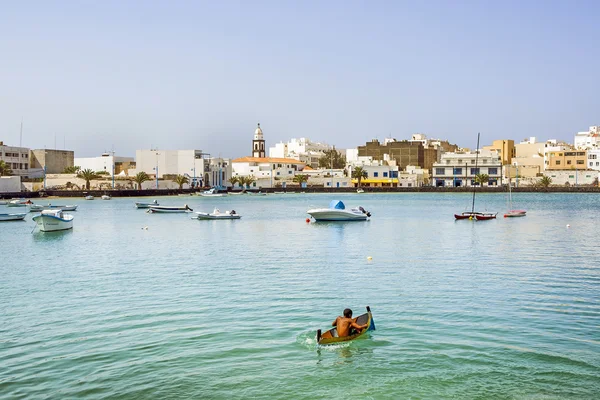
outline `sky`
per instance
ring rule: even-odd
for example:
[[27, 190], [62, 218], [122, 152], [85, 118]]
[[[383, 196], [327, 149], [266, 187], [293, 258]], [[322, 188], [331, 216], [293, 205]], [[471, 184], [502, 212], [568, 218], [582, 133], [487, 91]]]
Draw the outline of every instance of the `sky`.
[[[200, 149], [215, 156], [235, 158], [250, 155], [252, 137], [258, 121], [262, 125], [267, 147], [299, 137], [351, 149], [371, 140], [392, 137], [403, 140], [418, 132], [466, 147], [475, 147], [478, 131], [483, 145], [498, 139], [561, 139], [572, 143], [574, 134], [600, 122], [600, 1], [562, 1], [334, 1], [114, 1], [3, 1], [0, 14], [0, 142], [32, 148], [64, 148], [75, 151], [75, 157], [92, 157], [113, 149], [119, 156], [134, 156], [136, 149]], [[24, 132], [20, 140], [21, 118]]]

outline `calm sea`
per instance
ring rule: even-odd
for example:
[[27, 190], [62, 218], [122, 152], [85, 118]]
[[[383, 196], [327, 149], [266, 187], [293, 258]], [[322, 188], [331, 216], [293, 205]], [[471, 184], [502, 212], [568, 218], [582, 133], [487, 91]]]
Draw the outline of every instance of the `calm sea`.
[[[600, 224], [600, 197], [595, 194], [516, 194], [515, 207], [528, 209], [526, 218], [454, 222], [453, 213], [470, 209], [470, 194], [347, 194], [335, 196], [350, 206], [362, 206], [373, 213], [372, 221], [344, 223], [306, 223], [306, 209], [329, 205], [330, 194], [295, 194], [217, 198], [183, 197], [157, 198], [162, 205], [188, 205], [198, 211], [235, 209], [243, 219], [231, 221], [192, 221], [189, 214], [148, 214], [133, 207], [134, 199], [93, 200], [52, 199], [53, 204], [78, 203], [73, 231], [54, 233], [32, 232], [31, 215], [23, 222], [0, 223], [0, 398], [150, 399], [191, 398], [221, 399], [264, 398], [313, 399], [317, 398], [404, 399], [596, 399], [600, 394], [600, 258], [597, 235]], [[315, 330], [328, 327], [346, 306], [361, 314], [369, 304], [378, 329], [367, 339], [339, 346], [317, 348]], [[483, 194], [477, 197], [477, 209], [502, 212], [507, 208], [504, 194]]]

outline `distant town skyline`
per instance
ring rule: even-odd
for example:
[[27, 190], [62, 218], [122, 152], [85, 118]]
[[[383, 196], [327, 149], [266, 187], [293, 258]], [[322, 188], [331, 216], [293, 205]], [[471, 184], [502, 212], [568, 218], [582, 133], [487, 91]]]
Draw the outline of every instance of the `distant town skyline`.
[[166, 2], [109, 1], [98, 3], [59, 2], [5, 3], [0, 18], [0, 50], [3, 60], [0, 64], [0, 141], [18, 147], [21, 117], [24, 122], [22, 146], [34, 148], [68, 148], [83, 158], [114, 149], [118, 155], [134, 155], [136, 149], [200, 149], [229, 158], [250, 155], [252, 136], [260, 121], [267, 147], [292, 138], [305, 138], [351, 149], [375, 138], [409, 139], [412, 134], [421, 133], [466, 147], [475, 147], [477, 131], [482, 133], [482, 146], [502, 137], [518, 141], [535, 135], [539, 140], [554, 139], [572, 142], [575, 134], [600, 123], [598, 99], [600, 85], [597, 17], [600, 13], [600, 4], [594, 1], [550, 2], [351, 2]]

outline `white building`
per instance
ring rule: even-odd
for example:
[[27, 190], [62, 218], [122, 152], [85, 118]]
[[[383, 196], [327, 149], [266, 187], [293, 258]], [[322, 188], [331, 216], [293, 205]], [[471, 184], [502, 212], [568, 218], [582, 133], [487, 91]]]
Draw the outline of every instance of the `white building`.
[[596, 184], [599, 176], [599, 171], [581, 170], [552, 170], [550, 171], [546, 171], [543, 175], [550, 177], [552, 181], [552, 185], [562, 185], [570, 186], [589, 185]]
[[135, 170], [135, 161], [133, 157], [123, 157], [111, 155], [110, 153], [103, 153], [100, 157], [74, 158], [74, 165], [79, 166], [81, 170], [90, 169], [95, 172], [103, 171], [108, 173], [110, 175], [117, 175], [121, 174], [129, 177], [129, 169]]
[[4, 161], [11, 168], [13, 175], [22, 176], [26, 176], [29, 174], [30, 164], [29, 157], [30, 149], [21, 147], [9, 146], [5, 145], [1, 140], [0, 143], [0, 160]]
[[301, 161], [315, 169], [318, 168], [319, 159], [323, 156], [325, 151], [331, 150], [333, 147], [327, 144], [311, 141], [307, 138], [292, 138], [289, 142], [285, 143], [281, 142], [272, 147], [269, 148], [269, 157], [278, 158], [289, 158]]
[[305, 165], [303, 162], [294, 159], [284, 158], [267, 157], [263, 158], [259, 157], [243, 157], [232, 160], [232, 165], [233, 171], [231, 176], [252, 176], [255, 180], [254, 187], [279, 187], [278, 183], [291, 182], [296, 173], [303, 170]]
[[574, 141], [574, 145], [575, 149], [581, 150], [590, 149], [600, 148], [600, 126], [590, 126], [589, 131], [583, 132], [578, 132], [575, 136]]
[[201, 152], [203, 150], [169, 150], [152, 149], [148, 150], [136, 150], [136, 173], [143, 171], [152, 176], [161, 178], [167, 175], [173, 176], [182, 175], [190, 178], [190, 183], [195, 182], [201, 186], [227, 186], [232, 173], [232, 164], [230, 159], [226, 158], [211, 158], [210, 154]]
[[479, 150], [479, 154], [476, 152], [466, 152], [446, 153], [442, 154], [440, 162], [433, 163], [433, 172], [432, 177], [434, 186], [439, 187], [449, 187], [474, 186], [476, 174], [486, 174], [490, 177], [487, 186], [493, 186], [500, 185], [502, 180], [502, 163], [499, 154], [495, 151]]

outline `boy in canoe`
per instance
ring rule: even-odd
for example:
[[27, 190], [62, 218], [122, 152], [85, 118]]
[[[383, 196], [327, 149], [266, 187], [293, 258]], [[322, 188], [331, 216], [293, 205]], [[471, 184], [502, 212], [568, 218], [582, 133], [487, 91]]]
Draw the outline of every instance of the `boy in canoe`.
[[338, 337], [343, 337], [351, 335], [351, 328], [354, 328], [358, 333], [369, 326], [367, 324], [363, 325], [358, 325], [352, 317], [352, 309], [346, 308], [343, 312], [344, 317], [338, 316], [331, 326], [336, 326], [337, 330]]

